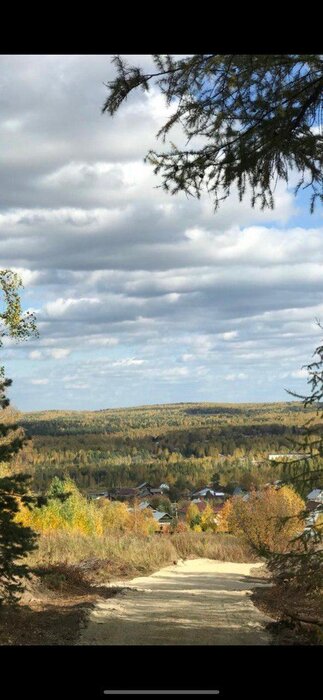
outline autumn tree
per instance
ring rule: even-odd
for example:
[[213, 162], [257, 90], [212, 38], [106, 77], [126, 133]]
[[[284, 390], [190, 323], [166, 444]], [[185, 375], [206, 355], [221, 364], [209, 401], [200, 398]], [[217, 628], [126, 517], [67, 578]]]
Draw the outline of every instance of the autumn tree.
[[106, 530], [115, 530], [123, 532], [130, 529], [131, 515], [125, 502], [111, 501], [105, 498], [101, 498], [98, 504], [102, 511], [102, 518], [103, 532]]
[[212, 530], [213, 532], [216, 528], [215, 519], [215, 515], [214, 511], [212, 507], [208, 502], [207, 504], [201, 515], [200, 520], [200, 524], [202, 531]]
[[118, 55], [113, 60], [118, 75], [106, 85], [109, 92], [102, 111], [114, 115], [133, 90], [140, 88], [146, 93], [152, 84], [156, 84], [173, 110], [157, 135], [165, 142], [173, 126], [180, 126], [187, 142], [184, 148], [171, 143], [165, 152], [149, 151], [145, 160], [152, 164], [156, 174], [161, 172], [163, 188], [172, 195], [181, 191], [199, 197], [204, 187], [211, 193], [216, 210], [234, 187], [238, 189], [240, 200], [250, 193], [252, 207], [259, 201], [262, 208], [274, 206], [274, 191], [278, 178], [288, 182], [291, 171], [299, 173], [299, 179], [295, 190], [310, 188], [310, 205], [312, 212], [316, 200], [323, 201], [322, 187], [323, 137], [319, 127], [321, 118], [323, 83], [323, 60], [321, 55], [288, 54], [284, 55], [237, 55], [199, 54], [177, 59], [170, 55], [152, 55], [154, 68], [147, 73], [137, 66], [130, 66]]
[[289, 486], [284, 486], [280, 488], [269, 486], [249, 494], [247, 499], [241, 496], [236, 496], [231, 499], [231, 505], [227, 507], [227, 522], [229, 532], [242, 537], [259, 555], [267, 557], [276, 552], [285, 552], [290, 550], [292, 541], [302, 532], [304, 525], [303, 517], [305, 504], [298, 494]]
[[230, 519], [232, 514], [233, 502], [233, 498], [228, 498], [221, 509], [217, 517], [217, 532], [230, 532]]
[[[323, 401], [323, 345], [319, 345], [313, 353], [314, 360], [303, 367], [307, 370], [307, 384], [310, 390], [305, 396], [291, 391], [287, 392], [294, 397], [302, 400], [305, 410], [311, 410], [310, 414], [302, 427], [301, 435], [296, 435], [290, 442], [292, 450], [295, 454], [294, 458], [283, 461], [276, 461], [281, 467], [282, 478], [287, 482], [292, 483], [303, 497], [314, 487], [323, 487], [323, 452], [322, 423], [323, 413], [322, 409]], [[322, 329], [321, 323], [317, 322], [318, 326]]]
[[191, 502], [188, 507], [186, 513], [186, 521], [191, 528], [195, 529], [200, 526], [201, 518], [199, 510], [196, 504]]

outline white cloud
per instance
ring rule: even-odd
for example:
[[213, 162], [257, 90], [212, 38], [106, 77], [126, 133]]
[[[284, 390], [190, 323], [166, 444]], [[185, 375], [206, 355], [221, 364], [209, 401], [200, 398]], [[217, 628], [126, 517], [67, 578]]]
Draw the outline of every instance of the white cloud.
[[57, 318], [68, 315], [69, 312], [78, 312], [85, 313], [92, 306], [100, 303], [100, 300], [97, 298], [92, 298], [82, 297], [77, 299], [69, 298], [59, 298], [54, 301], [49, 303], [45, 305], [44, 310], [45, 314], [52, 318]]
[[297, 370], [293, 371], [290, 373], [292, 377], [298, 378], [300, 379], [307, 378], [309, 377], [308, 370], [305, 368], [304, 368]]
[[234, 330], [235, 331], [229, 331], [225, 332], [222, 334], [222, 338], [225, 340], [230, 340], [235, 339], [238, 335], [238, 331]]
[[39, 378], [37, 379], [33, 379], [31, 380], [31, 384], [36, 385], [47, 385], [49, 383], [49, 379], [45, 378]]
[[[95, 387], [91, 401], [103, 408], [108, 400], [129, 403], [187, 399], [224, 400], [283, 398], [281, 386], [283, 376], [299, 379], [301, 370], [292, 370], [309, 360], [320, 335], [313, 319], [323, 316], [323, 229], [321, 213], [309, 218], [282, 182], [277, 182], [274, 210], [251, 209], [248, 197], [240, 204], [236, 192], [214, 213], [211, 197], [206, 194], [198, 201], [181, 193], [173, 198], [156, 186], [162, 181], [142, 159], [150, 148], [164, 149], [154, 136], [175, 105], [168, 106], [155, 88], [149, 94], [133, 93], [113, 118], [101, 114], [107, 83], [114, 71], [107, 56], [49, 56], [0, 56], [4, 82], [1, 95], [0, 148], [0, 254], [3, 267], [14, 267], [21, 275], [26, 288], [23, 293], [24, 307], [37, 310], [40, 339], [21, 345], [5, 339], [5, 355], [14, 376], [31, 361], [50, 365], [51, 381], [61, 381], [61, 365], [50, 361], [69, 358], [60, 399], [77, 407], [88, 408], [76, 396], [77, 388]], [[175, 143], [184, 142], [180, 127], [169, 135]], [[28, 390], [22, 390], [14, 398], [18, 405], [27, 401]], [[149, 67], [151, 56], [126, 58]], [[43, 404], [50, 408], [57, 397], [52, 394]]]
[[59, 360], [64, 359], [70, 354], [71, 350], [72, 349], [66, 348], [55, 348], [55, 349], [48, 351], [48, 356], [52, 357], [54, 359]]
[[37, 360], [42, 359], [43, 355], [41, 351], [37, 350], [32, 350], [34, 351], [29, 352], [29, 355], [30, 359]]
[[88, 343], [89, 345], [93, 345], [97, 347], [101, 347], [112, 346], [118, 345], [119, 341], [117, 338], [111, 337], [94, 337], [88, 339]]
[[110, 364], [114, 367], [126, 367], [135, 365], [136, 366], [142, 365], [145, 361], [143, 359], [131, 358], [128, 358], [124, 359], [118, 360]]
[[242, 372], [238, 372], [240, 373], [230, 373], [224, 376], [224, 378], [226, 381], [230, 381], [243, 380], [248, 378], [248, 375]]
[[188, 353], [183, 353], [185, 354], [181, 355], [181, 359], [183, 362], [187, 362], [195, 360], [196, 356], [194, 354]]

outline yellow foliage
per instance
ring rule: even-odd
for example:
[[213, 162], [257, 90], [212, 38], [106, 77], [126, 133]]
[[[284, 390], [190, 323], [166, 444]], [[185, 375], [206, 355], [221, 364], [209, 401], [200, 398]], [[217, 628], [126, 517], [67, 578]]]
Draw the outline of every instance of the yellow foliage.
[[133, 510], [131, 513], [131, 520], [130, 527], [131, 531], [137, 534], [141, 533], [145, 535], [151, 534], [159, 529], [159, 525], [155, 520], [152, 513], [152, 509], [148, 508], [141, 510], [135, 502]]
[[131, 511], [126, 503], [112, 502], [106, 499], [102, 499], [98, 502], [94, 501], [88, 501], [78, 490], [73, 482], [67, 482], [61, 491], [70, 494], [68, 498], [62, 500], [56, 496], [49, 498], [47, 505], [40, 507], [35, 507], [30, 510], [21, 504], [16, 520], [42, 534], [48, 534], [56, 530], [87, 535], [94, 535], [103, 536], [107, 531], [132, 532], [147, 535], [152, 533], [159, 527], [153, 517], [151, 509], [140, 510], [137, 503]]
[[0, 462], [0, 478], [2, 478], [8, 476], [12, 473], [10, 470], [9, 464], [8, 464], [4, 462]]
[[62, 501], [58, 498], [50, 498], [45, 506], [39, 507], [35, 507], [30, 510], [22, 505], [16, 519], [24, 525], [28, 526], [40, 533], [47, 534], [54, 530], [66, 530], [83, 534], [102, 534], [103, 530], [102, 525], [102, 517], [98, 508], [79, 493], [73, 482], [69, 482], [66, 486], [66, 492], [71, 494], [67, 499]]
[[305, 508], [305, 504], [298, 494], [288, 485], [278, 489], [272, 486], [250, 493], [247, 501], [240, 496], [234, 497], [232, 501], [232, 508], [228, 507], [229, 512], [227, 516], [228, 531], [241, 536], [260, 553], [271, 552], [285, 552], [290, 548], [291, 540], [301, 533], [304, 526], [303, 519], [300, 515]]
[[192, 503], [191, 502], [187, 509], [186, 516], [186, 521], [192, 529], [195, 525], [199, 525], [200, 521], [200, 513], [198, 508], [196, 504]]
[[230, 531], [229, 523], [229, 519], [232, 512], [233, 503], [233, 499], [229, 498], [224, 504], [221, 510], [218, 514], [217, 519], [217, 532], [221, 532], [225, 533]]
[[318, 517], [315, 522], [315, 530], [319, 533], [322, 538], [323, 534], [323, 513], [321, 513]]
[[119, 530], [124, 531], [128, 529], [130, 525], [131, 515], [127, 508], [126, 503], [116, 502], [110, 501], [106, 499], [101, 499], [105, 502], [101, 504], [102, 522], [103, 530], [109, 529], [114, 530]]
[[202, 513], [201, 516], [200, 524], [202, 531], [211, 530], [215, 531], [213, 530], [217, 529], [216, 527], [215, 518], [215, 514], [210, 504], [207, 504], [206, 507]]

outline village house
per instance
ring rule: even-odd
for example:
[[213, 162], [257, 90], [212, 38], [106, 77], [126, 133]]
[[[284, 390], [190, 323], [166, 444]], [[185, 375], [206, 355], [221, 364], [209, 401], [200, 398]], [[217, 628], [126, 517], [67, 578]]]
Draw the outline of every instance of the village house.
[[245, 495], [246, 492], [240, 487], [238, 486], [236, 486], [233, 491], [232, 495], [235, 496], [241, 496]]
[[161, 487], [153, 487], [150, 483], [146, 482], [141, 483], [137, 488], [138, 495], [143, 498], [148, 497], [150, 497], [156, 495], [162, 495], [163, 491]]
[[212, 487], [207, 486], [203, 488], [196, 491], [192, 492], [190, 496], [190, 500], [199, 499], [221, 499], [226, 497], [226, 494], [222, 491], [218, 491], [213, 489]]
[[111, 490], [108, 497], [112, 500], [122, 501], [126, 501], [132, 499], [138, 498], [138, 493], [136, 488], [122, 487], [123, 488], [119, 488]]
[[149, 508], [153, 510], [154, 510], [153, 506], [147, 501], [143, 501], [139, 503], [139, 509], [142, 510]]
[[323, 489], [316, 488], [311, 491], [307, 496], [307, 500], [311, 502], [323, 504]]
[[153, 511], [153, 516], [157, 523], [158, 523], [160, 532], [169, 530], [171, 524], [173, 519], [173, 517], [167, 513], [158, 511]]
[[284, 459], [293, 460], [297, 461], [309, 457], [309, 455], [304, 453], [278, 453], [276, 454], [268, 454], [268, 459], [272, 461], [280, 460]]

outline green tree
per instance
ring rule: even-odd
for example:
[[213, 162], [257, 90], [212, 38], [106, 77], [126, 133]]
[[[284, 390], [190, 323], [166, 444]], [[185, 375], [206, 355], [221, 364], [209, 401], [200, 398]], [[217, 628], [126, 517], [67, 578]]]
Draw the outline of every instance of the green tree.
[[[308, 371], [307, 383], [310, 388], [309, 393], [305, 396], [289, 391], [288, 393], [295, 397], [302, 400], [305, 409], [315, 409], [315, 414], [311, 410], [311, 415], [303, 427], [302, 434], [293, 438], [290, 442], [293, 452], [297, 453], [293, 460], [277, 461], [281, 465], [283, 481], [292, 483], [302, 496], [306, 495], [310, 490], [316, 487], [323, 488], [323, 440], [322, 436], [323, 400], [323, 345], [319, 345], [314, 352], [315, 360], [304, 367]], [[319, 327], [322, 328], [321, 324], [318, 322]]]
[[[0, 479], [0, 602], [6, 601], [12, 603], [23, 588], [21, 579], [29, 575], [27, 564], [21, 561], [35, 548], [36, 535], [32, 530], [16, 521], [16, 516], [19, 510], [20, 504], [29, 505], [33, 499], [29, 496], [28, 489], [29, 476], [25, 474], [4, 475]], [[23, 314], [20, 301], [19, 289], [22, 285], [20, 278], [17, 274], [9, 270], [0, 270], [0, 286], [2, 293], [0, 316], [0, 347], [3, 343], [3, 338], [7, 336], [20, 340], [26, 339], [32, 334], [36, 334], [35, 317], [30, 313]], [[6, 391], [13, 381], [5, 377], [4, 367], [0, 367], [0, 446], [0, 464], [8, 466], [13, 458], [23, 446], [26, 441], [24, 431], [14, 422], [2, 419], [10, 402], [6, 395]]]
[[2, 292], [0, 315], [0, 347], [2, 344], [2, 337], [9, 336], [18, 340], [24, 340], [33, 335], [37, 336], [36, 322], [34, 314], [28, 311], [24, 313], [22, 310], [19, 290], [23, 287], [21, 279], [18, 274], [8, 269], [0, 270], [0, 288]]
[[195, 527], [200, 525], [201, 519], [200, 513], [198, 508], [196, 504], [192, 503], [189, 504], [186, 514], [186, 521], [193, 530]]
[[174, 125], [180, 125], [185, 133], [187, 147], [181, 149], [172, 143], [166, 152], [149, 151], [145, 160], [153, 165], [155, 173], [161, 173], [164, 189], [172, 194], [183, 191], [187, 194], [199, 197], [205, 186], [213, 196], [215, 209], [229, 196], [232, 186], [237, 186], [241, 201], [249, 186], [252, 206], [259, 200], [262, 208], [274, 206], [274, 189], [279, 177], [287, 182], [292, 169], [300, 174], [295, 193], [302, 187], [311, 187], [311, 212], [317, 199], [323, 201], [322, 187], [323, 137], [319, 128], [321, 117], [323, 82], [323, 61], [321, 55], [232, 55], [200, 54], [177, 59], [169, 55], [153, 55], [155, 70], [147, 73], [138, 67], [129, 65], [118, 56], [113, 59], [118, 75], [107, 84], [109, 93], [102, 110], [113, 115], [131, 92], [138, 87], [148, 92], [151, 83], [157, 84], [169, 106], [174, 106], [173, 112], [157, 134], [165, 142], [169, 132]]
[[160, 511], [165, 512], [171, 515], [172, 513], [171, 501], [170, 500], [167, 496], [158, 496], [158, 495], [152, 497], [149, 502], [155, 510], [159, 510]]

